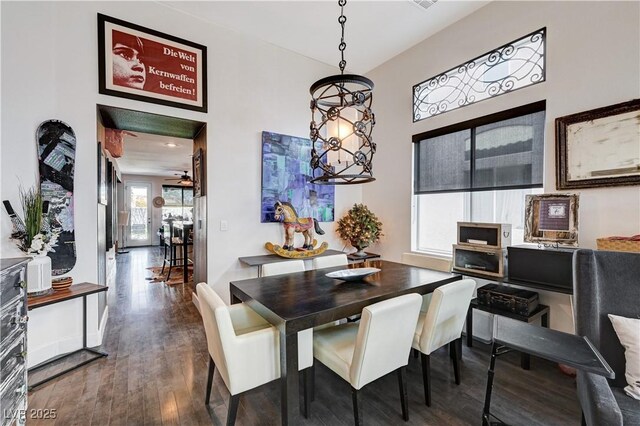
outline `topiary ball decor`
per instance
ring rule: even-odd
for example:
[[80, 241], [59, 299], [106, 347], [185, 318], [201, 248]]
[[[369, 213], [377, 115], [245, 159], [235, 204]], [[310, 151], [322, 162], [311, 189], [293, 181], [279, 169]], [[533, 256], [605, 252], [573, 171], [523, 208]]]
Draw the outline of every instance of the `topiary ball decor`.
[[338, 222], [337, 232], [341, 239], [349, 242], [357, 250], [356, 255], [365, 256], [364, 249], [377, 241], [383, 236], [382, 229], [382, 224], [376, 216], [364, 204], [355, 204]]

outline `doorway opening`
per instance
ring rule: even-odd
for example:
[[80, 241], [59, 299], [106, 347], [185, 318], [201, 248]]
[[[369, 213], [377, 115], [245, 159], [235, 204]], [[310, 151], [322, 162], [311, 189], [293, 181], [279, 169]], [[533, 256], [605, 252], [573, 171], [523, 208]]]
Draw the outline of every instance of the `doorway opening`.
[[104, 161], [104, 167], [98, 166], [107, 176], [98, 176], [98, 193], [107, 195], [98, 199], [98, 248], [99, 284], [115, 285], [116, 256], [126, 256], [129, 251], [137, 250], [136, 260], [140, 261], [140, 250], [148, 250], [150, 254], [147, 268], [151, 268], [152, 281], [168, 284], [182, 284], [195, 292], [195, 283], [207, 280], [206, 226], [206, 123], [197, 121], [102, 105], [97, 105], [97, 119], [98, 161]]
[[122, 211], [130, 218], [122, 227], [125, 231], [122, 236], [123, 248], [127, 247], [152, 246], [152, 213], [151, 209], [152, 201], [152, 186], [151, 182], [143, 182], [127, 181], [124, 186], [125, 190], [125, 204]]

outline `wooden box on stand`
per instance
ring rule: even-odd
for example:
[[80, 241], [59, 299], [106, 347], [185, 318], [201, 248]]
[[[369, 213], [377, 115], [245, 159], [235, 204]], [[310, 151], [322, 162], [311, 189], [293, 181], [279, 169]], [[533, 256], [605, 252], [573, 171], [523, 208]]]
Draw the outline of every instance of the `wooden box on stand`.
[[506, 248], [511, 242], [511, 224], [484, 223], [458, 222], [457, 227], [457, 244], [453, 245], [453, 271], [468, 272], [492, 277], [501, 278], [506, 275]]

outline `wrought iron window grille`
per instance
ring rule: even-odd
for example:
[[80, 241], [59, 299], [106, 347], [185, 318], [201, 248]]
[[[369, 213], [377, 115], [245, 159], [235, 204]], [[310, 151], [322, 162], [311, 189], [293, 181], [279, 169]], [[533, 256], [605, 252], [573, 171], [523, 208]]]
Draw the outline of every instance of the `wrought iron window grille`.
[[418, 121], [453, 110], [545, 81], [546, 28], [542, 28], [523, 37], [506, 44], [413, 86], [413, 123]]

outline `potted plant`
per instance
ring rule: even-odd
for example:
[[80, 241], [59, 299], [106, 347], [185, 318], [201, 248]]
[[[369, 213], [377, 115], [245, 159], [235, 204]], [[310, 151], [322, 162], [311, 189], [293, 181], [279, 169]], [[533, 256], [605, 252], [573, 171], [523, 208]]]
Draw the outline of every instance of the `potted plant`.
[[355, 254], [359, 256], [365, 256], [364, 249], [377, 241], [383, 236], [382, 229], [382, 224], [374, 214], [363, 204], [355, 204], [338, 222], [337, 232], [341, 239], [349, 242], [357, 250]]
[[19, 187], [20, 202], [23, 212], [23, 219], [18, 218], [13, 212], [9, 212], [12, 218], [13, 228], [11, 236], [20, 250], [34, 259], [27, 266], [27, 292], [32, 293], [40, 293], [51, 289], [51, 260], [46, 253], [56, 251], [52, 248], [57, 246], [57, 241], [60, 234], [60, 229], [51, 227], [47, 216], [43, 214], [43, 199], [39, 188], [33, 187], [27, 190]]

